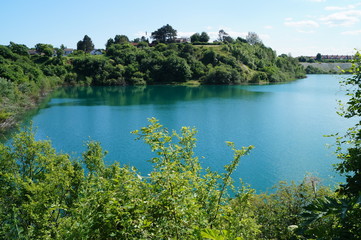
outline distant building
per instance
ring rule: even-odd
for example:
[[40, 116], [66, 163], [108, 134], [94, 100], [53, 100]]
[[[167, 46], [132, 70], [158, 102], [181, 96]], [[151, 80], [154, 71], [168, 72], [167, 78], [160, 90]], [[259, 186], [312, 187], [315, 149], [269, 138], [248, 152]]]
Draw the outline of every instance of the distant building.
[[186, 43], [190, 42], [190, 38], [184, 37], [180, 37], [182, 38], [176, 38], [175, 41], [177, 43]]
[[67, 56], [74, 52], [74, 49], [70, 48], [65, 48], [64, 51], [64, 56]]
[[103, 53], [101, 49], [95, 49], [91, 51], [90, 54], [93, 55], [102, 55]]
[[321, 55], [322, 59], [326, 59], [339, 60], [350, 60], [354, 57], [353, 56], [345, 55]]
[[31, 49], [29, 50], [28, 51], [29, 55], [34, 55], [38, 54], [36, 50], [35, 49]]

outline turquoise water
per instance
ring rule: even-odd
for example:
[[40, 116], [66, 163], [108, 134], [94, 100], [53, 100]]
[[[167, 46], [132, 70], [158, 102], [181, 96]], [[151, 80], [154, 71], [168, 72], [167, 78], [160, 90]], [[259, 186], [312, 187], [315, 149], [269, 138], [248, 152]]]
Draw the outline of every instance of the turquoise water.
[[140, 141], [135, 141], [135, 136], [129, 133], [147, 125], [147, 118], [154, 117], [169, 129], [179, 130], [183, 125], [197, 128], [198, 134], [197, 154], [201, 159], [203, 166], [222, 171], [224, 166], [232, 159], [232, 151], [226, 146], [225, 141], [232, 141], [239, 147], [251, 145], [255, 146], [250, 155], [243, 158], [233, 177], [236, 179], [240, 178], [258, 191], [266, 191], [280, 180], [290, 180], [301, 181], [307, 173], [312, 173], [323, 179], [324, 183], [333, 185], [342, 179], [333, 171], [331, 164], [337, 162], [332, 149], [326, 148], [326, 144], [333, 144], [335, 139], [322, 136], [343, 131], [353, 124], [336, 115], [337, 101], [345, 98], [339, 86], [340, 76], [332, 75], [309, 75], [308, 78], [285, 84], [250, 86], [201, 86], [197, 87], [177, 86], [109, 87], [69, 87], [60, 89], [52, 94], [50, 101], [25, 121], [25, 125], [31, 120], [37, 129], [37, 138], [42, 139], [47, 138], [51, 139], [55, 149], [78, 156], [85, 149], [84, 142], [90, 139], [100, 141], [104, 149], [110, 151], [105, 159], [107, 163], [119, 162], [135, 166], [145, 175], [151, 170], [151, 165], [148, 161], [153, 155], [146, 144]]

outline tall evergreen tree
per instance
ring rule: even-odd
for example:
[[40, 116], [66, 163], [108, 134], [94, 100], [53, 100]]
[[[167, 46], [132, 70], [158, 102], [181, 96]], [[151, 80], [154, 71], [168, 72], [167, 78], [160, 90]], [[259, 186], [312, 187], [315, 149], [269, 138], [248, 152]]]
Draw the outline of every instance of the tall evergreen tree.
[[91, 39], [88, 35], [85, 35], [82, 41], [81, 39], [77, 44], [77, 50], [81, 50], [85, 52], [90, 53], [93, 49], [94, 51], [94, 45]]
[[173, 29], [173, 27], [168, 24], [164, 26], [153, 32], [152, 31], [151, 37], [156, 41], [163, 43], [169, 43], [174, 42], [177, 35], [177, 30]]

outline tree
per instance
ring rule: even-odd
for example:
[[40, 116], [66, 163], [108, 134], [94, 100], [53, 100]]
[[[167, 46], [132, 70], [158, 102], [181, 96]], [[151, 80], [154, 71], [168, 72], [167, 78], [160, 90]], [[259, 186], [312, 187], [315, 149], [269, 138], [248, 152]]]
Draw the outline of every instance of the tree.
[[27, 56], [29, 55], [28, 50], [29, 50], [27, 46], [23, 44], [17, 44], [13, 42], [10, 42], [10, 45], [8, 46], [14, 54], [15, 53], [16, 53], [20, 55]]
[[227, 43], [232, 43], [234, 40], [232, 37], [228, 36], [224, 36], [223, 41]]
[[252, 45], [257, 44], [261, 44], [262, 42], [258, 35], [254, 32], [249, 32], [247, 36], [246, 37], [246, 41], [250, 44]]
[[207, 84], [238, 84], [241, 82], [241, 78], [239, 73], [228, 65], [220, 65], [222, 66], [217, 66], [211, 70], [209, 72], [205, 77], [204, 82]]
[[82, 172], [77, 170], [77, 164], [72, 164], [69, 155], [56, 153], [54, 148], [52, 148], [50, 141], [36, 141], [32, 131], [28, 129], [16, 135], [10, 148], [0, 144], [0, 182], [1, 186], [0, 191], [0, 239], [58, 239], [58, 227], [62, 218], [66, 215], [66, 209], [70, 209], [75, 199], [74, 197], [79, 186], [77, 180], [82, 177]]
[[128, 43], [130, 42], [128, 37], [125, 35], [116, 35], [114, 38], [114, 44], [121, 44]]
[[227, 33], [222, 29], [220, 30], [219, 31], [218, 36], [219, 36], [218, 40], [221, 42], [223, 42], [226, 36], [227, 37], [230, 35]]
[[208, 42], [210, 38], [206, 32], [202, 32], [201, 34], [197, 33], [193, 34], [190, 38], [191, 38], [191, 41], [192, 43], [197, 42], [206, 43]]
[[156, 41], [163, 43], [169, 43], [174, 42], [177, 35], [177, 31], [171, 26], [168, 24], [151, 33], [151, 37]]
[[77, 46], [77, 50], [81, 50], [87, 53], [90, 53], [93, 49], [94, 51], [94, 45], [90, 37], [86, 35], [85, 35], [83, 39], [83, 40], [78, 41]]
[[165, 77], [164, 81], [177, 82], [184, 82], [188, 80], [191, 76], [191, 72], [190, 68], [185, 59], [179, 57], [175, 55], [172, 55], [168, 57], [167, 58], [163, 65], [163, 72]]
[[193, 36], [192, 34], [190, 38], [192, 43], [196, 42], [200, 42], [200, 34], [198, 33], [194, 33]]
[[319, 53], [317, 53], [315, 61], [316, 60], [317, 61], [321, 61], [322, 59], [322, 55]]
[[241, 37], [237, 37], [236, 41], [242, 43], [247, 43], [247, 40]]
[[203, 32], [200, 34], [199, 41], [203, 43], [207, 43], [210, 39], [209, 35], [205, 32]]
[[148, 37], [147, 39], [145, 36], [143, 36], [140, 38], [140, 42], [145, 42], [149, 43]]
[[40, 54], [42, 54], [48, 57], [51, 57], [53, 55], [54, 51], [53, 46], [49, 44], [45, 44], [39, 43], [35, 45], [35, 47], [36, 51]]
[[134, 38], [132, 42], [134, 43], [138, 43], [142, 40], [139, 38]]
[[105, 44], [107, 51], [109, 47], [113, 44], [114, 44], [114, 41], [111, 37], [109, 40], [108, 38], [106, 45]]

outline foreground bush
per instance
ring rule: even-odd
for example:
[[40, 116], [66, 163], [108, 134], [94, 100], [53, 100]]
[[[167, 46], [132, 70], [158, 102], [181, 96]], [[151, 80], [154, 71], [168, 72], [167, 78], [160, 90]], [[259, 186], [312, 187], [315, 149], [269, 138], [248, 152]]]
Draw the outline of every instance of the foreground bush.
[[82, 155], [81, 160], [73, 160], [69, 155], [56, 152], [49, 141], [36, 141], [32, 129], [26, 129], [15, 136], [9, 146], [0, 144], [0, 239], [216, 239], [307, 239], [314, 234], [314, 229], [326, 229], [335, 222], [332, 218], [316, 222], [303, 223], [309, 218], [307, 206], [311, 203], [333, 195], [329, 189], [317, 186], [314, 177], [307, 177], [300, 185], [280, 183], [272, 194], [255, 194], [253, 190], [243, 186], [239, 188], [234, 186], [231, 175], [236, 168], [242, 156], [248, 154], [252, 146], [237, 150], [232, 142], [227, 143], [234, 152], [234, 157], [223, 173], [216, 172], [202, 168], [198, 159], [194, 154], [196, 129], [184, 127], [178, 132], [169, 132], [155, 119], [151, 119], [148, 126], [133, 132], [150, 147], [156, 156], [150, 160], [154, 168], [148, 175], [144, 176], [134, 168], [129, 166], [121, 166], [119, 162], [107, 167], [104, 162], [106, 153], [98, 142], [91, 141], [86, 144], [87, 149]]
[[[225, 172], [221, 174], [201, 167], [198, 158], [194, 156], [195, 138], [196, 130], [183, 127], [180, 133], [166, 131], [155, 119], [150, 119], [150, 125], [133, 133], [146, 142], [157, 156], [151, 160], [154, 167], [152, 172], [145, 177], [132, 167], [122, 166], [118, 163], [106, 167], [103, 160], [105, 153], [98, 142], [88, 142], [81, 162], [70, 159], [69, 155], [56, 153], [49, 141], [36, 141], [31, 130], [24, 131], [15, 136], [11, 146], [0, 145], [0, 182], [1, 186], [0, 199], [0, 239], [6, 239], [200, 239], [204, 236], [226, 236], [231, 239], [256, 239], [259, 229], [250, 207], [252, 190], [246, 188], [236, 189], [230, 176], [237, 166], [241, 157], [249, 152], [252, 146], [237, 151], [232, 143], [228, 143], [234, 152], [234, 160], [225, 167]], [[232, 199], [229, 194], [236, 196]]]

